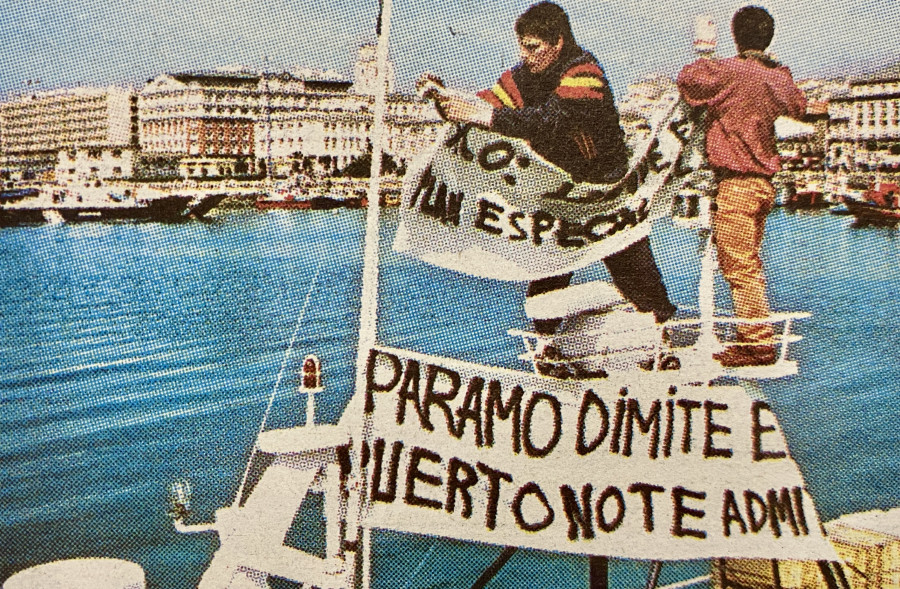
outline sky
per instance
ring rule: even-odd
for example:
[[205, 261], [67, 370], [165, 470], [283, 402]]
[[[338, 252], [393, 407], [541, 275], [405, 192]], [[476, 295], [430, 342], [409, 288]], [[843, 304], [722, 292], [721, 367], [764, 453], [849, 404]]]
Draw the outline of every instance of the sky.
[[[373, 39], [378, 0], [0, 0], [0, 96], [33, 88], [44, 90], [73, 85], [134, 84], [137, 88], [158, 74], [241, 65], [282, 69], [300, 66], [334, 70], [350, 76], [357, 46]], [[448, 83], [472, 90], [491, 85], [501, 71], [518, 61], [512, 23], [532, 0], [448, 1], [394, 0], [391, 33], [391, 56], [396, 65], [398, 88], [406, 91], [421, 72], [428, 71], [442, 76]], [[718, 25], [720, 56], [734, 53], [729, 31], [730, 15], [747, 1], [717, 0], [559, 0], [570, 16], [577, 41], [601, 60], [616, 94], [621, 96], [627, 84], [653, 73], [675, 74], [690, 59], [694, 17], [709, 14]], [[796, 78], [864, 73], [900, 59], [900, 0], [764, 0], [757, 3], [767, 7], [776, 19], [776, 31], [771, 50], [792, 69]]]

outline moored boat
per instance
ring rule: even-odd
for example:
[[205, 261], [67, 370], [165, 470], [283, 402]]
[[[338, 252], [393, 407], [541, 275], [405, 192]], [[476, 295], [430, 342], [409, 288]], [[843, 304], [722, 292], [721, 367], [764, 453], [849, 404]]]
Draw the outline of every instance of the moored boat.
[[255, 204], [258, 210], [288, 209], [302, 209], [325, 210], [343, 207], [348, 208], [361, 208], [366, 206], [368, 202], [367, 197], [354, 191], [352, 195], [345, 195], [332, 192], [325, 194], [308, 185], [298, 183], [293, 185], [277, 186], [267, 194], [258, 197]]
[[846, 198], [844, 201], [849, 211], [860, 225], [894, 225], [900, 222], [900, 184], [891, 182], [877, 182], [872, 184], [870, 188], [864, 192], [861, 200]]
[[192, 216], [201, 217], [225, 198], [226, 194], [203, 194], [168, 192], [149, 189], [101, 187], [81, 188], [49, 185], [40, 188], [37, 192], [13, 202], [0, 203], [0, 226], [65, 222], [108, 220], [176, 221]]

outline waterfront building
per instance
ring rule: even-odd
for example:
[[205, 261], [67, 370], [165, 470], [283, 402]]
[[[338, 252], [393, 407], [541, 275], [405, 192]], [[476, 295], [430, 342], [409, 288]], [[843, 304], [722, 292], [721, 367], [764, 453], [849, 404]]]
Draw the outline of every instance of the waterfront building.
[[855, 172], [875, 172], [895, 174], [900, 172], [900, 72], [884, 72], [850, 82], [848, 95], [832, 98], [829, 110], [831, 125], [829, 136], [830, 167]]
[[109, 179], [129, 178], [133, 175], [135, 152], [133, 148], [111, 147], [101, 147], [63, 149], [58, 152], [55, 169], [55, 179], [57, 183], [70, 184], [76, 183], [88, 185]]
[[[137, 96], [131, 88], [113, 88], [75, 87], [26, 94], [0, 104], [0, 174], [7, 179], [42, 180], [53, 181], [56, 171], [59, 151], [88, 150], [90, 154], [102, 154], [134, 147], [138, 138]], [[116, 167], [116, 165], [95, 166], [98, 172]]]
[[[377, 72], [374, 65], [374, 46], [364, 45], [359, 51], [353, 82], [334, 73], [301, 68], [285, 72], [226, 71], [164, 74], [148, 82], [139, 97], [140, 142], [144, 157], [171, 157], [177, 162], [181, 175], [191, 177], [209, 177], [253, 174], [268, 170], [279, 176], [300, 173], [322, 175], [337, 172], [369, 152]], [[442, 122], [431, 104], [414, 96], [391, 93], [388, 98], [386, 151], [400, 166], [433, 142]], [[388, 89], [393, 89], [393, 69], [390, 65], [387, 78]]]
[[[258, 157], [269, 159], [276, 176], [300, 172], [320, 175], [342, 170], [371, 151], [371, 132], [373, 123], [374, 97], [351, 93], [325, 96], [309, 96], [302, 108], [273, 108], [268, 116], [257, 126], [256, 151]], [[431, 104], [412, 96], [394, 94], [387, 98], [385, 125], [387, 136], [385, 151], [398, 166], [403, 166], [424, 149], [433, 143], [443, 122], [439, 117]]]
[[340, 81], [304, 80], [288, 73], [277, 74], [242, 71], [227, 71], [163, 74], [148, 82], [141, 92], [138, 103], [141, 149], [145, 157], [173, 157], [183, 175], [200, 177], [241, 175], [256, 172], [257, 160], [254, 151], [254, 134], [262, 116], [270, 117], [272, 109], [282, 105], [301, 106], [309, 92], [335, 90], [346, 84]]

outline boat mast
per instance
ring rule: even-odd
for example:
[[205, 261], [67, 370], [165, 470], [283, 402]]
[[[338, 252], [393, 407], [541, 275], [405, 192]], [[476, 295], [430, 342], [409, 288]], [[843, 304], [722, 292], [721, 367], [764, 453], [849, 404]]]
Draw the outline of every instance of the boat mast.
[[[364, 390], [366, 379], [366, 367], [369, 351], [377, 342], [378, 279], [379, 263], [380, 178], [383, 147], [385, 143], [385, 125], [384, 120], [386, 108], [387, 70], [392, 0], [380, 0], [378, 20], [376, 26], [377, 43], [376, 56], [376, 84], [371, 141], [372, 145], [372, 155], [367, 195], [368, 201], [366, 220], [363, 273], [362, 278], [359, 334], [357, 348], [355, 391]], [[350, 518], [356, 518], [357, 524], [361, 522], [368, 508], [366, 483], [367, 479], [367, 468], [361, 465], [358, 471], [355, 492], [356, 506], [351, 505], [347, 512]], [[370, 586], [371, 532], [365, 527], [357, 536], [357, 546], [356, 555], [362, 557], [362, 573], [361, 586], [366, 589]], [[361, 439], [356, 441], [358, 449], [368, 442], [371, 432], [371, 417], [364, 416], [361, 431]], [[347, 562], [351, 570], [355, 570], [355, 562]], [[348, 525], [348, 530], [355, 529]]]
[[[265, 119], [266, 131], [265, 135], [266, 147], [266, 186], [271, 188], [272, 176], [271, 132], [271, 97], [268, 78], [268, 72], [269, 68], [267, 54], [264, 57], [264, 65], [262, 74], [265, 105]], [[271, 190], [269, 190], [269, 194], [271, 197]]]

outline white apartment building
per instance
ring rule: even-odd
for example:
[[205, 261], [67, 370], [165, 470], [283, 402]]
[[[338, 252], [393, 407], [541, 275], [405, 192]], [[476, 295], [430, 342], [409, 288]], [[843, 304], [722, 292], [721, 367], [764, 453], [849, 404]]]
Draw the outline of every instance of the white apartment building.
[[113, 147], [97, 148], [64, 149], [58, 152], [55, 169], [55, 179], [58, 183], [71, 184], [91, 184], [108, 179], [128, 178], [132, 176], [135, 156], [135, 150], [130, 148]]
[[79, 87], [53, 90], [24, 95], [0, 105], [0, 170], [5, 176], [15, 178], [32, 178], [52, 180], [60, 150], [95, 149], [122, 149], [135, 146], [138, 137], [137, 99], [133, 89], [112, 87], [102, 88]]
[[[369, 151], [373, 121], [374, 99], [370, 96], [348, 93], [328, 96], [314, 95], [308, 97], [303, 107], [275, 109], [257, 125], [256, 152], [259, 157], [271, 162], [277, 176], [301, 171], [308, 172], [329, 173], [343, 168]], [[385, 152], [400, 166], [406, 163], [435, 141], [443, 123], [430, 103], [414, 97], [394, 94], [387, 99]]]
[[[138, 108], [140, 123], [140, 143], [144, 154], [179, 156], [181, 173], [190, 177], [222, 176], [251, 173], [271, 167], [275, 175], [303, 172], [325, 174], [341, 169], [368, 151], [374, 105], [373, 93], [376, 86], [373, 45], [360, 47], [353, 83], [333, 73], [299, 69], [275, 74], [244, 71], [172, 74], [164, 74], [150, 81], [140, 93]], [[434, 140], [442, 122], [430, 104], [415, 97], [392, 94], [388, 100], [387, 126], [388, 130], [387, 152], [399, 163], [405, 162]], [[393, 69], [390, 65], [387, 86], [393, 88]]]
[[829, 136], [829, 155], [833, 166], [842, 164], [852, 171], [900, 171], [900, 76], [873, 78], [851, 82], [849, 95], [832, 99], [829, 109], [831, 124]]

